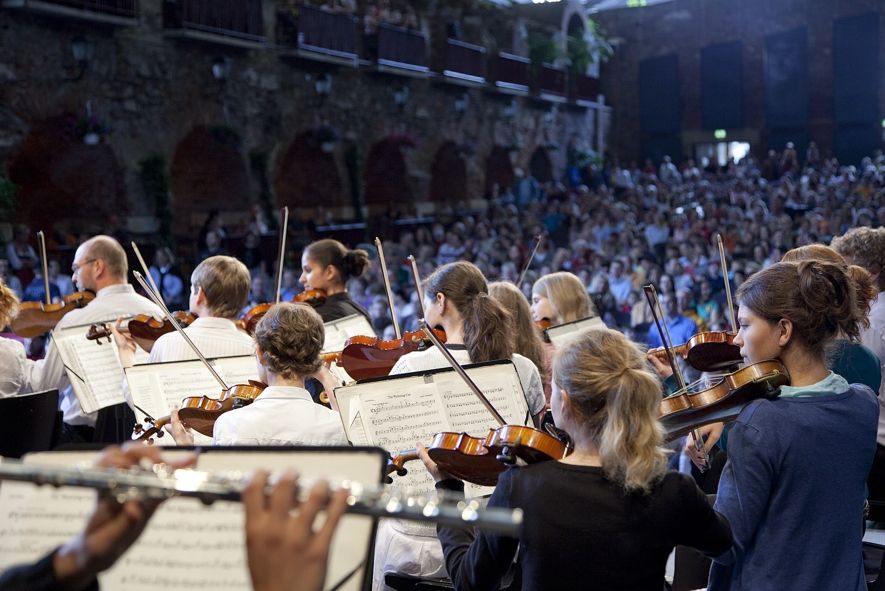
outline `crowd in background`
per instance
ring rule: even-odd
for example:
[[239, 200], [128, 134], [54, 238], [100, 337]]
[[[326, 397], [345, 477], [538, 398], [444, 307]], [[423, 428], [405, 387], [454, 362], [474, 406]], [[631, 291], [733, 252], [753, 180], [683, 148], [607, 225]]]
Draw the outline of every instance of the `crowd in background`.
[[[802, 167], [789, 147], [781, 154], [771, 154], [762, 163], [749, 157], [725, 167], [701, 170], [689, 159], [678, 166], [667, 158], [660, 165], [622, 166], [614, 160], [569, 186], [559, 183], [539, 184], [529, 176], [488, 202], [485, 209], [475, 210], [455, 206], [425, 222], [399, 226], [394, 236], [382, 234], [398, 318], [403, 329], [414, 329], [420, 313], [408, 255], [415, 255], [422, 277], [439, 265], [464, 258], [476, 264], [490, 280], [518, 281], [539, 236], [541, 240], [519, 287], [530, 299], [532, 284], [539, 276], [563, 269], [579, 276], [606, 325], [620, 329], [635, 340], [656, 345], [651, 316], [640, 287], [651, 282], [664, 297], [669, 314], [687, 318], [699, 330], [726, 329], [723, 280], [716, 236], [722, 234], [732, 289], [736, 289], [751, 273], [779, 260], [785, 251], [804, 244], [829, 241], [854, 226], [885, 226], [885, 157], [881, 152], [863, 160], [858, 168], [807, 155]], [[189, 280], [183, 271], [212, 254], [231, 254], [243, 260], [253, 273], [252, 304], [273, 300], [275, 263], [273, 255], [274, 230], [258, 205], [234, 228], [225, 228], [218, 213], [210, 215], [198, 236], [199, 250], [193, 264], [182, 265], [168, 247], [154, 250], [151, 271], [172, 308], [186, 307]], [[26, 300], [42, 300], [45, 292], [32, 230], [18, 225], [0, 260], [0, 275]], [[370, 311], [379, 334], [392, 336], [392, 323], [379, 265], [374, 264], [367, 274], [348, 285], [352, 297]], [[294, 239], [282, 282], [284, 300], [300, 292], [300, 244]], [[65, 261], [49, 259], [50, 293], [55, 300], [74, 290]], [[119, 219], [109, 220], [109, 232], [126, 244], [125, 225]], [[54, 242], [77, 241], [56, 227]], [[375, 257], [373, 245], [349, 244], [365, 248]], [[392, 219], [377, 221], [378, 225], [392, 227]], [[229, 230], [240, 237], [231, 243]]]

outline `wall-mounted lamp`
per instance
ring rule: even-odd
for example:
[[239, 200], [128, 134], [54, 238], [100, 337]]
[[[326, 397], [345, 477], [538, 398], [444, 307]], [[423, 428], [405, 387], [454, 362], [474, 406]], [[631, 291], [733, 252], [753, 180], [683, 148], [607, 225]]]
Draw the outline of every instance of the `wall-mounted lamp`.
[[502, 118], [509, 120], [515, 117], [517, 109], [516, 103], [515, 99], [512, 99], [502, 107], [500, 113]]
[[469, 96], [466, 92], [457, 98], [456, 98], [453, 104], [453, 107], [455, 111], [459, 116], [464, 114], [467, 110], [469, 106]]
[[403, 111], [409, 99], [410, 91], [408, 86], [404, 85], [394, 90], [393, 95], [394, 103], [399, 111]]
[[71, 49], [74, 60], [77, 64], [78, 72], [76, 76], [67, 80], [76, 81], [81, 79], [85, 73], [90, 63], [94, 56], [94, 44], [89, 40], [81, 36], [76, 36], [71, 41]]
[[211, 68], [211, 71], [214, 78], [220, 82], [224, 82], [229, 78], [231, 67], [230, 59], [226, 56], [218, 56], [214, 58]]

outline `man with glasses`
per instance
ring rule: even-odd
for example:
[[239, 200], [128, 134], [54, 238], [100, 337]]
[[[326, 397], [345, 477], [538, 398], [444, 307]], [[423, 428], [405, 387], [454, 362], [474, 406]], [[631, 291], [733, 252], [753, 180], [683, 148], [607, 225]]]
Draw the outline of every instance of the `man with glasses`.
[[[125, 252], [119, 243], [109, 236], [99, 235], [86, 241], [77, 249], [72, 266], [72, 279], [78, 290], [89, 290], [95, 292], [96, 298], [83, 308], [73, 310], [60, 320], [56, 329], [99, 322], [113, 322], [116, 318], [144, 314], [163, 318], [162, 311], [150, 300], [136, 293], [127, 280], [128, 264]], [[58, 388], [61, 393], [60, 404], [64, 421], [61, 443], [92, 442], [98, 413], [117, 413], [120, 409], [114, 407], [90, 414], [84, 413], [69, 381], [60, 356], [53, 341], [48, 348], [42, 374], [42, 389]]]

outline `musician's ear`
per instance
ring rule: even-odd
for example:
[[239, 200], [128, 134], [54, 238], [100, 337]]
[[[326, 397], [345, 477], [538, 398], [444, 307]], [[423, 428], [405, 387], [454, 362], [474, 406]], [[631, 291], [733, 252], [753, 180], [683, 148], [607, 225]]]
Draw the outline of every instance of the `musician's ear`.
[[440, 292], [438, 292], [435, 297], [435, 303], [440, 306], [440, 311], [444, 310], [447, 302], [446, 298], [444, 294]]
[[781, 347], [785, 347], [789, 342], [793, 334], [794, 326], [791, 320], [785, 318], [781, 318], [778, 323], [775, 329], [778, 337], [778, 345]]

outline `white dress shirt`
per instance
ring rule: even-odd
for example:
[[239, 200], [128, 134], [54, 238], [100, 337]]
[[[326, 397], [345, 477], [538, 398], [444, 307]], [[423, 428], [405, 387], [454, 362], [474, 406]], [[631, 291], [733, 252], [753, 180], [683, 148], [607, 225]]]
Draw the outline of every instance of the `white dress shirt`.
[[[255, 353], [255, 345], [251, 336], [240, 330], [232, 320], [215, 317], [199, 317], [183, 330], [206, 358], [247, 355]], [[150, 353], [149, 362], [153, 363], [191, 360], [199, 358], [181, 335], [176, 331], [164, 335], [157, 339]]]
[[880, 408], [877, 440], [880, 445], [885, 445], [885, 292], [880, 292], [876, 300], [872, 303], [869, 314], [870, 327], [861, 330], [861, 343], [868, 348], [878, 357], [883, 375], [883, 379], [880, 385], [878, 396]]
[[44, 360], [36, 361], [28, 359], [23, 344], [19, 341], [12, 339], [0, 337], [0, 398], [12, 397], [36, 392], [42, 383], [42, 368], [44, 364]]
[[[150, 300], [136, 293], [130, 284], [119, 284], [106, 287], [98, 291], [96, 298], [82, 308], [71, 311], [58, 322], [57, 329], [100, 322], [112, 322], [121, 317], [144, 314], [162, 318], [162, 311]], [[56, 388], [60, 389], [60, 408], [63, 413], [64, 422], [73, 425], [81, 425], [94, 426], [97, 413], [84, 414], [66, 375], [62, 361], [54, 342], [50, 342], [43, 365], [39, 383], [32, 383], [33, 391], [40, 391]]]
[[213, 437], [213, 445], [297, 445], [320, 446], [349, 446], [339, 413], [314, 402], [309, 392], [303, 388], [274, 386], [266, 388], [251, 404], [222, 414], [215, 422]]

